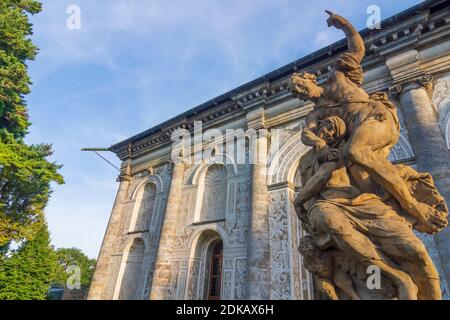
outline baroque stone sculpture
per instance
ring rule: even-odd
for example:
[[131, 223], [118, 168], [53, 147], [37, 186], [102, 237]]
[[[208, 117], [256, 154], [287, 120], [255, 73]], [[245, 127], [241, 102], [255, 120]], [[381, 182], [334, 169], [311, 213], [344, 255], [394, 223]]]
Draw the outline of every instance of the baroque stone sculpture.
[[[299, 250], [303, 256], [305, 266], [314, 276], [317, 290], [325, 297], [331, 299], [442, 299], [438, 273], [425, 247], [413, 231], [434, 234], [447, 226], [448, 209], [443, 198], [437, 190], [430, 175], [426, 173], [419, 173], [409, 166], [392, 164], [387, 158], [398, 139], [400, 126], [395, 105], [389, 101], [385, 93], [367, 94], [361, 87], [363, 80], [362, 60], [365, 53], [364, 43], [358, 32], [345, 18], [328, 11], [328, 26], [343, 30], [347, 37], [348, 51], [342, 54], [323, 85], [318, 85], [315, 75], [307, 73], [294, 74], [291, 79], [291, 89], [294, 96], [302, 100], [312, 100], [316, 105], [307, 117], [305, 128], [302, 133], [302, 143], [312, 147], [301, 159], [300, 166], [302, 189], [294, 204], [307, 235], [300, 240]], [[374, 267], [380, 271], [381, 280], [379, 288], [369, 288], [367, 284], [368, 270]]]

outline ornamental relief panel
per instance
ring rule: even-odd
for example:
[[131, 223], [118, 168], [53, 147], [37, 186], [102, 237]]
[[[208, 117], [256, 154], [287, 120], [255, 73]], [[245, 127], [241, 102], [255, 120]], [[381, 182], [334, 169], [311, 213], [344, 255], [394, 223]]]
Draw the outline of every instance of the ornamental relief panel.
[[163, 164], [152, 168], [152, 173], [155, 175], [160, 177], [162, 181], [163, 186], [163, 190], [161, 190], [162, 192], [167, 191], [168, 191], [172, 174], [173, 165], [169, 163], [165, 163]]
[[173, 249], [179, 249], [186, 248], [190, 234], [192, 233], [192, 229], [187, 227], [188, 221], [188, 217], [192, 211], [193, 201], [193, 192], [190, 190], [185, 190], [182, 199], [180, 199], [180, 208], [176, 223], [175, 232], [175, 239], [173, 245]]
[[[161, 243], [159, 248], [170, 247], [174, 250], [174, 256], [172, 261], [184, 261], [185, 267], [179, 265], [177, 274], [172, 269], [168, 289], [171, 299], [203, 299], [207, 272], [205, 263], [207, 258], [204, 254], [192, 260], [189, 259], [190, 248], [187, 247], [193, 232], [199, 228], [204, 228], [203, 225], [192, 225], [195, 220], [196, 205], [201, 206], [197, 209], [199, 217], [197, 222], [205, 221], [213, 221], [225, 218], [225, 221], [215, 222], [215, 227], [221, 229], [222, 240], [228, 246], [243, 247], [230, 253], [224, 252], [223, 281], [222, 294], [224, 298], [233, 299], [235, 295], [235, 281], [242, 292], [237, 294], [243, 297], [245, 285], [245, 261], [239, 261], [235, 266], [233, 262], [236, 255], [246, 255], [247, 232], [247, 221], [250, 208], [251, 192], [249, 177], [245, 176], [238, 181], [236, 176], [230, 175], [223, 164], [213, 164], [208, 168], [200, 185], [184, 185], [180, 199], [178, 215], [175, 221], [174, 236], [170, 243]], [[197, 167], [185, 174], [185, 182], [193, 176]], [[235, 274], [236, 266], [240, 267], [239, 274]], [[202, 194], [198, 191], [203, 189]], [[206, 252], [203, 247], [202, 252]]]
[[201, 256], [199, 264], [198, 272], [197, 277], [195, 280], [197, 284], [196, 289], [195, 298], [193, 299], [198, 300], [200, 300], [204, 298], [203, 292], [205, 288], [204, 288], [206, 277], [210, 270], [206, 270], [206, 266], [207, 258], [209, 261], [209, 257], [206, 254], [207, 247], [205, 244], [201, 250]]
[[186, 227], [189, 213], [193, 196], [192, 192], [185, 192], [183, 195], [182, 199], [180, 199], [179, 209], [179, 213], [177, 217], [176, 226], [177, 226], [175, 231], [177, 235], [183, 235], [185, 227]]
[[144, 256], [144, 250], [145, 246], [142, 239], [136, 238], [133, 243], [129, 250], [126, 261], [124, 267], [124, 271], [120, 285], [120, 290], [118, 298], [120, 300], [132, 300], [138, 298], [136, 297], [139, 283], [142, 273], [142, 268]]
[[[149, 263], [148, 271], [147, 276], [146, 283], [143, 295], [143, 299], [145, 300], [149, 298], [150, 294], [150, 290], [152, 286], [154, 270], [155, 265], [155, 261], [153, 260], [152, 259]], [[145, 273], [145, 270], [144, 271]]]
[[112, 300], [114, 295], [115, 286], [117, 279], [118, 272], [120, 267], [121, 257], [119, 256], [115, 256], [111, 258], [107, 268], [107, 275], [106, 279], [108, 279], [108, 281], [105, 286], [103, 295], [105, 299]]
[[177, 294], [178, 279], [180, 263], [179, 261], [172, 261], [170, 265], [170, 273], [169, 277], [170, 281], [169, 283], [167, 295], [169, 300], [173, 300], [177, 299], [176, 292]]
[[299, 242], [300, 238], [306, 235], [306, 233], [302, 228], [301, 221], [297, 217], [294, 206], [294, 200], [297, 194], [293, 190], [288, 190], [289, 198], [289, 211], [291, 219], [291, 242], [292, 264], [293, 286], [293, 298], [300, 300], [314, 300], [313, 279], [311, 274], [303, 265], [302, 255], [298, 251]]
[[143, 192], [137, 212], [136, 222], [135, 223], [134, 230], [146, 230], [149, 228], [150, 224], [153, 214], [156, 195], [156, 186], [152, 183], [147, 183], [144, 187], [142, 192]]
[[193, 175], [195, 171], [198, 167], [197, 165], [189, 164], [188, 163], [185, 167], [185, 169], [183, 177], [183, 185], [186, 185], [184, 186], [191, 184], [191, 182], [190, 180]]
[[238, 300], [242, 300], [245, 298], [246, 280], [247, 267], [246, 258], [237, 258], [235, 261], [235, 266], [234, 271], [235, 269], [234, 286], [234, 299]]
[[235, 211], [235, 202], [236, 196], [235, 198], [236, 190], [236, 183], [231, 181], [228, 185], [228, 192], [227, 207], [228, 209], [226, 213], [226, 219], [225, 226], [226, 230], [230, 230], [235, 228], [237, 224], [237, 219]]
[[201, 216], [200, 221], [209, 221], [223, 219], [225, 218], [226, 203], [227, 195], [227, 180], [228, 172], [224, 165], [213, 164], [208, 169], [205, 177], [204, 184], [203, 201], [202, 199]]
[[223, 273], [222, 285], [222, 289], [221, 298], [224, 299], [232, 299], [232, 270], [224, 270]]
[[249, 211], [251, 198], [251, 183], [248, 179], [243, 181], [238, 181], [236, 184], [236, 205], [235, 209], [236, 215], [236, 220], [241, 220], [247, 222], [247, 216]]
[[127, 193], [126, 199], [128, 200], [132, 199], [132, 196], [135, 191], [138, 187], [143, 181], [144, 179], [148, 174], [147, 172], [141, 172], [132, 176], [132, 179], [128, 188]]
[[269, 223], [269, 237], [271, 277], [270, 286], [271, 286], [270, 299], [289, 299], [291, 295], [290, 280], [290, 268], [291, 270], [290, 257], [289, 226], [286, 190], [269, 191], [269, 215], [268, 219]]
[[181, 300], [185, 299], [184, 298], [185, 289], [187, 278], [187, 270], [185, 269], [182, 270], [182, 266], [180, 264], [180, 269], [178, 283], [177, 290], [176, 299]]
[[[144, 189], [136, 192], [142, 192], [136, 196], [135, 206], [140, 206], [133, 209], [138, 211], [134, 214], [136, 214], [134, 230], [141, 230], [145, 236], [148, 248], [146, 252], [144, 268], [143, 272], [146, 276], [139, 280], [144, 282], [140, 286], [138, 294], [143, 296], [135, 297], [139, 299], [142, 298], [147, 299], [150, 294], [153, 279], [153, 275], [159, 246], [163, 218], [167, 200], [167, 192], [158, 192], [156, 186], [153, 182], [149, 182], [141, 187]], [[157, 172], [168, 174], [168, 166], [164, 166]], [[128, 221], [126, 225], [130, 226], [130, 221]], [[131, 211], [128, 215], [131, 216]]]
[[121, 207], [120, 222], [118, 228], [117, 236], [114, 240], [113, 244], [114, 252], [117, 253], [123, 253], [120, 251], [124, 244], [125, 239], [125, 235], [127, 231], [127, 227], [129, 222], [130, 217], [133, 203], [128, 202], [124, 205]]
[[276, 138], [278, 139], [279, 145], [280, 148], [284, 146], [285, 143], [289, 141], [289, 139], [300, 132], [301, 132], [304, 127], [304, 119], [300, 119], [300, 120], [295, 121], [284, 126], [280, 128], [274, 128], [276, 129], [280, 129], [279, 134]]
[[200, 261], [196, 259], [195, 259], [191, 261], [191, 265], [187, 289], [186, 299], [189, 300], [194, 300], [196, 299], [197, 287], [197, 282], [199, 269], [200, 265]]
[[242, 246], [247, 244], [247, 238], [248, 232], [247, 227], [248, 221], [248, 217], [250, 209], [251, 187], [250, 188], [251, 183], [249, 180], [237, 181], [234, 186], [229, 189], [235, 191], [230, 197], [229, 202], [232, 206], [229, 207], [234, 209], [230, 214], [233, 217], [227, 218], [226, 226], [229, 238], [230, 245]]
[[438, 122], [446, 141], [448, 147], [450, 150], [450, 74], [449, 74], [436, 80], [434, 86], [434, 90], [432, 98], [432, 103], [438, 115]]

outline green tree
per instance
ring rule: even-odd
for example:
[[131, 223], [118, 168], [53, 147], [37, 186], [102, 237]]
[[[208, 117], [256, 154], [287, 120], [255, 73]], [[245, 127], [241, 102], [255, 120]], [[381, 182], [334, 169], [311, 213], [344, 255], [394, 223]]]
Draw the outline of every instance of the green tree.
[[80, 268], [80, 284], [82, 288], [89, 288], [92, 278], [96, 263], [96, 259], [91, 259], [84, 254], [80, 249], [74, 248], [60, 248], [56, 250], [56, 256], [58, 264], [58, 268], [57, 272], [55, 276], [55, 283], [61, 286], [66, 286], [68, 277], [72, 275], [67, 272], [67, 268], [74, 265]]
[[49, 235], [46, 222], [39, 222], [40, 226], [32, 240], [26, 240], [17, 250], [13, 251], [10, 256], [6, 256], [0, 257], [0, 300], [39, 300], [46, 299], [48, 290], [55, 276], [58, 266], [55, 252], [50, 244]]
[[2, 136], [0, 131], [0, 246], [12, 240], [18, 241], [31, 237], [39, 226], [39, 222], [44, 216], [44, 209], [49, 199], [51, 192], [50, 182], [55, 181], [59, 183], [63, 183], [63, 179], [57, 172], [60, 166], [49, 162], [44, 158], [52, 153], [49, 145], [34, 145], [28, 146], [13, 139], [9, 133]]
[[25, 95], [29, 93], [31, 81], [28, 75], [26, 62], [35, 58], [37, 50], [29, 38], [32, 34], [32, 26], [29, 20], [29, 14], [35, 14], [41, 11], [41, 3], [34, 0], [1, 0], [0, 5], [0, 247], [5, 247], [12, 241], [20, 242], [26, 239], [31, 239], [39, 227], [39, 221], [43, 219], [43, 210], [47, 203], [51, 192], [51, 182], [63, 183], [63, 178], [58, 172], [60, 166], [47, 160], [52, 153], [51, 146], [46, 144], [32, 145], [25, 144], [23, 139], [27, 133], [30, 124], [26, 106]]
[[28, 14], [35, 14], [41, 11], [41, 3], [34, 0], [2, 0], [0, 6], [0, 117], [0, 126], [12, 134], [17, 138], [23, 138], [27, 132], [29, 124], [24, 96], [30, 92], [29, 86], [31, 83], [27, 72], [26, 61], [36, 58], [37, 49], [28, 37], [32, 35], [32, 25], [29, 21]]

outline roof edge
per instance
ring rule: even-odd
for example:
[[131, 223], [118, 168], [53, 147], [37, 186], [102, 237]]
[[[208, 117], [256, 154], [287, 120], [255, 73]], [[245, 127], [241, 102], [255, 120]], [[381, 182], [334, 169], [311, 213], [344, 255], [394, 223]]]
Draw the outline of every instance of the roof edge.
[[[144, 131], [124, 140], [110, 146], [110, 148], [113, 152], [129, 144], [140, 140], [178, 121], [183, 118], [194, 115], [207, 110], [211, 107], [222, 103], [231, 100], [232, 97], [240, 92], [246, 91], [251, 88], [269, 81], [270, 82], [280, 79], [298, 68], [304, 68], [311, 64], [320, 58], [325, 56], [329, 57], [329, 52], [336, 53], [345, 50], [347, 45], [346, 39], [344, 38], [294, 61], [239, 86], [214, 98], [203, 103]], [[371, 30], [367, 28], [359, 31], [362, 37], [372, 36], [383, 31], [382, 29], [393, 26], [395, 24], [414, 16], [420, 11], [426, 10], [443, 4], [450, 5], [450, 0], [427, 0], [381, 21], [381, 29], [377, 30]]]

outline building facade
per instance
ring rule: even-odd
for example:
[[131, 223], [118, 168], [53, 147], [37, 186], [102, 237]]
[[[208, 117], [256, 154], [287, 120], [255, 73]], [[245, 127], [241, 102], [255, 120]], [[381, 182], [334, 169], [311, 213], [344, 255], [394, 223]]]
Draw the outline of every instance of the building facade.
[[[293, 200], [301, 188], [298, 171], [299, 160], [308, 148], [301, 143], [300, 137], [306, 114], [312, 109], [312, 103], [292, 98], [287, 81], [294, 72], [308, 71], [317, 75], [319, 82], [324, 81], [335, 59], [346, 50], [346, 41], [342, 40], [222, 95], [159, 125], [115, 145], [110, 148], [123, 162], [117, 195], [102, 245], [88, 298], [101, 299], [315, 299], [312, 277], [302, 265], [302, 258], [297, 249], [303, 230], [293, 208]], [[397, 106], [401, 125], [400, 139], [390, 155], [392, 162], [412, 164], [418, 171], [431, 173], [441, 193], [450, 204], [450, 2], [428, 1], [383, 21], [380, 30], [361, 30], [366, 46], [366, 56], [363, 62], [365, 77], [363, 87], [369, 93], [385, 91]], [[426, 246], [440, 274], [444, 297], [449, 298], [450, 268], [450, 231], [448, 227], [435, 236], [420, 235]], [[180, 132], [193, 137], [192, 150], [174, 147], [173, 136]], [[173, 161], [180, 152], [193, 161]], [[226, 135], [227, 130], [234, 129], [234, 135]], [[197, 155], [201, 155], [203, 161], [195, 161]]]

